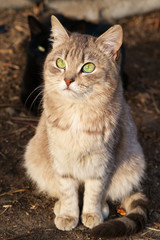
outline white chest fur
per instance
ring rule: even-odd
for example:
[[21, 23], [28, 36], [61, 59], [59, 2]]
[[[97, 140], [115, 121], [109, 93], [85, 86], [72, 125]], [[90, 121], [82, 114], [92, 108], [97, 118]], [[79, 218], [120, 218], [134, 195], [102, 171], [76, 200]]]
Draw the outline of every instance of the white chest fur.
[[79, 125], [76, 129], [76, 124], [71, 127], [70, 129], [64, 130], [56, 128], [52, 128], [48, 133], [49, 141], [49, 145], [51, 156], [52, 156], [53, 166], [58, 174], [63, 175], [70, 175], [82, 181], [87, 178], [93, 178], [102, 177], [103, 174], [104, 176], [105, 166], [108, 158], [108, 154], [105, 148], [104, 143], [100, 134], [89, 134], [80, 130], [81, 126]]
[[[105, 174], [104, 173], [109, 156], [109, 154], [105, 147], [103, 130], [104, 128], [104, 122], [100, 120], [103, 119], [99, 114], [97, 117], [97, 112], [95, 112], [94, 108], [90, 109], [85, 109], [85, 105], [83, 107], [72, 105], [72, 107], [64, 106], [64, 108], [58, 108], [58, 110], [50, 119], [47, 123], [47, 127], [49, 147], [50, 152], [54, 167], [56, 172], [61, 175], [70, 175], [82, 181], [87, 178], [98, 178]], [[109, 130], [107, 135], [105, 132], [105, 140], [109, 137]]]

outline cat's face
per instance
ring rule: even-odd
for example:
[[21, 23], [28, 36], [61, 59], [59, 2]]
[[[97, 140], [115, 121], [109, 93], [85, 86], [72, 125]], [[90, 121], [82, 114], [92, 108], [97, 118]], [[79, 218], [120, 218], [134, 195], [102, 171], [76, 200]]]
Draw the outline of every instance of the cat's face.
[[52, 28], [54, 39], [53, 49], [48, 56], [46, 60], [44, 69], [45, 85], [46, 92], [49, 94], [56, 92], [65, 97], [72, 99], [74, 98], [79, 99], [85, 98], [95, 93], [99, 93], [103, 89], [108, 87], [106, 86], [110, 83], [109, 79], [117, 72], [116, 64], [113, 64], [116, 60], [117, 53], [121, 45], [122, 41], [122, 31], [120, 26], [116, 26], [112, 28], [106, 32], [98, 38], [90, 36], [78, 34], [72, 34], [69, 36], [63, 27], [58, 21], [55, 17], [52, 17]]
[[58, 50], [53, 48], [52, 52], [48, 58], [47, 67], [47, 71], [49, 75], [47, 78], [48, 84], [50, 85], [50, 89], [52, 89], [67, 97], [73, 97], [77, 98], [82, 97], [86, 97], [87, 95], [92, 93], [94, 87], [100, 84], [105, 81], [105, 76], [106, 74], [105, 69], [108, 63], [105, 58], [105, 53], [103, 56], [102, 52], [98, 51], [94, 38], [77, 34], [79, 35], [73, 35], [63, 44], [58, 46]]

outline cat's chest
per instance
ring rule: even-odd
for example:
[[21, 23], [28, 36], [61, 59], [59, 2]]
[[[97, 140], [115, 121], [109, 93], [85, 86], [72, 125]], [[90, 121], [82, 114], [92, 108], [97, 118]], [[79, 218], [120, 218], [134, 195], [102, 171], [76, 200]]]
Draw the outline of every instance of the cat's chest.
[[80, 179], [88, 178], [88, 176], [92, 177], [97, 176], [103, 171], [99, 168], [103, 168], [103, 161], [105, 162], [107, 158], [107, 152], [105, 147], [104, 138], [104, 128], [103, 123], [92, 121], [89, 117], [87, 122], [87, 116], [83, 117], [75, 113], [70, 116], [66, 117], [64, 122], [61, 118], [58, 120], [49, 124], [48, 133], [50, 150], [52, 155], [54, 159], [54, 165], [59, 174], [64, 175], [71, 175]]
[[70, 110], [65, 110], [62, 115], [55, 114], [52, 119], [48, 121], [48, 127], [49, 141], [51, 141], [54, 146], [68, 152], [68, 153], [72, 153], [73, 152], [79, 154], [79, 152], [89, 151], [92, 149], [96, 149], [96, 146], [103, 144], [104, 127], [104, 123], [106, 127], [106, 124], [102, 119], [97, 117], [97, 118], [92, 114], [88, 112], [80, 110], [74, 109]]
[[101, 140], [101, 136], [89, 135], [80, 131], [74, 132], [75, 128], [68, 130], [64, 131], [58, 130], [55, 133], [54, 139], [52, 139], [51, 144], [51, 151], [53, 159], [53, 163], [56, 170], [61, 176], [65, 176], [69, 175], [79, 179], [83, 181], [84, 179], [90, 177], [92, 178], [100, 176], [104, 169], [104, 165], [102, 163], [106, 161], [107, 157], [107, 152], [103, 143]]
[[69, 123], [65, 125], [55, 126], [49, 129], [49, 142], [50, 142], [53, 149], [53, 151], [60, 150], [64, 155], [68, 155], [68, 156], [73, 154], [78, 158], [80, 154], [84, 154], [84, 153], [100, 147], [100, 145], [103, 145], [102, 136], [101, 132], [95, 132], [91, 130], [87, 130], [86, 125], [83, 128], [83, 124], [80, 122], [75, 118], [71, 125]]

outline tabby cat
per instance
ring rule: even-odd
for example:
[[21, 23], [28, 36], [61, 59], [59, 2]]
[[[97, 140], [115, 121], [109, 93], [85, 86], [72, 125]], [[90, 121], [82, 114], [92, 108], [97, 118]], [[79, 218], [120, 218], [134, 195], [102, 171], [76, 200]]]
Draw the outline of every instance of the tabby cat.
[[[50, 23], [50, 18], [48, 15], [43, 17], [40, 22], [33, 16], [28, 15], [28, 23], [30, 31], [30, 41], [29, 41], [26, 53], [27, 53], [27, 58], [25, 70], [21, 86], [21, 98], [22, 102], [26, 108], [34, 114], [37, 115], [41, 114], [41, 106], [43, 94], [43, 76], [42, 72], [43, 66], [46, 56], [49, 52], [51, 48], [50, 42], [49, 40], [51, 24]], [[96, 24], [88, 22], [81, 20], [74, 20], [66, 17], [60, 14], [55, 15], [64, 25], [69, 31], [74, 32], [74, 31], [96, 36], [97, 37], [101, 35], [104, 31], [110, 27], [109, 25], [100, 23], [101, 24]], [[123, 70], [124, 66], [124, 47], [121, 48], [122, 55], [121, 66], [121, 73], [123, 80], [123, 85], [125, 89], [127, 86], [127, 76]]]
[[[52, 36], [54, 36], [53, 47], [45, 60], [44, 69], [44, 86], [43, 111], [35, 134], [28, 144], [25, 153], [25, 167], [29, 176], [37, 185], [40, 191], [45, 192], [51, 197], [58, 199], [54, 208], [56, 227], [61, 230], [70, 230], [76, 227], [79, 221], [79, 216], [80, 212], [79, 207], [78, 193], [80, 186], [84, 186], [83, 201], [83, 205], [81, 217], [82, 222], [86, 227], [90, 228], [95, 235], [109, 237], [116, 237], [133, 234], [139, 231], [143, 228], [147, 218], [146, 211], [147, 199], [141, 189], [141, 181], [143, 180], [145, 167], [145, 159], [140, 145], [137, 140], [136, 128], [134, 123], [130, 114], [130, 110], [123, 96], [123, 90], [120, 77], [119, 52], [122, 42], [122, 29], [120, 25], [116, 25], [112, 27], [97, 38], [92, 36], [78, 33], [68, 33], [55, 16], [52, 16]], [[102, 222], [108, 217], [109, 213], [108, 200], [121, 202], [127, 213], [124, 217]]]

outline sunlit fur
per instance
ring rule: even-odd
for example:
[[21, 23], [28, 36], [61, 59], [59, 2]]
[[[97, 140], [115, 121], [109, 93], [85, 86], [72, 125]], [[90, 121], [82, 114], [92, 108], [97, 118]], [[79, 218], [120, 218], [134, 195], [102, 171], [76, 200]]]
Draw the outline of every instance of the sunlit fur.
[[[79, 220], [78, 189], [82, 184], [84, 187], [84, 191], [82, 215], [82, 223], [87, 227], [92, 228], [95, 234], [109, 237], [115, 234], [117, 225], [112, 222], [114, 231], [109, 234], [103, 229], [107, 228], [109, 221], [101, 225], [104, 219], [108, 217], [109, 213], [109, 209], [106, 200], [121, 201], [127, 212], [127, 216], [118, 220], [124, 227], [124, 231], [122, 235], [133, 233], [138, 231], [133, 214], [130, 216], [131, 213], [140, 215], [146, 220], [146, 211], [140, 207], [146, 203], [146, 198], [141, 192], [141, 182], [144, 176], [145, 162], [142, 150], [137, 140], [136, 128], [130, 114], [130, 110], [123, 96], [122, 86], [119, 71], [119, 65], [116, 58], [120, 47], [122, 43], [122, 28], [118, 25], [114, 26], [97, 39], [91, 36], [76, 34], [68, 34], [56, 18], [52, 16], [52, 33], [54, 37], [53, 48], [46, 59], [44, 67], [44, 90], [43, 107], [44, 109], [35, 134], [27, 146], [25, 154], [25, 167], [30, 178], [36, 183], [40, 191], [46, 192], [49, 196], [59, 198], [54, 208], [55, 216], [55, 223], [58, 228], [62, 230], [70, 230], [77, 226]], [[92, 73], [86, 73], [82, 72], [82, 67], [88, 62], [92, 63], [96, 66]], [[66, 69], [59, 69], [55, 63], [58, 58], [64, 59], [66, 65]], [[66, 85], [65, 79], [73, 80], [69, 86]], [[137, 205], [137, 201], [141, 201], [141, 206]]]

